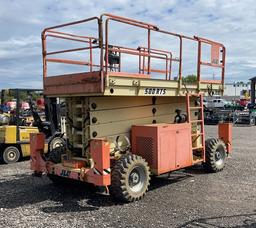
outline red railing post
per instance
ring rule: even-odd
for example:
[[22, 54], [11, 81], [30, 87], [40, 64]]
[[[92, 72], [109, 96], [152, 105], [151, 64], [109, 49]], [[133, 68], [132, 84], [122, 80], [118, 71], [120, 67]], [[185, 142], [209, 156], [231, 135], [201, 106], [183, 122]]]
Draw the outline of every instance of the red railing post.
[[179, 60], [180, 60], [179, 65], [179, 79], [181, 82], [182, 78], [182, 45], [183, 45], [182, 41], [182, 37], [180, 36], [179, 35], [180, 43], [180, 47]]
[[197, 68], [197, 75], [198, 83], [200, 83], [201, 77], [201, 42], [202, 41], [198, 40], [198, 53]]
[[46, 39], [45, 32], [42, 32], [41, 38], [42, 40], [42, 48], [43, 64], [43, 78], [47, 77], [47, 68], [46, 53], [47, 55], [46, 46]]
[[151, 46], [150, 39], [150, 29], [148, 29], [148, 74], [152, 73], [151, 72], [150, 59], [151, 61], [150, 56], [150, 50]]
[[106, 19], [105, 26], [105, 71], [106, 75], [108, 71], [108, 49], [109, 51], [108, 44], [108, 25], [109, 19], [110, 18]]
[[90, 53], [90, 72], [92, 72], [92, 68], [93, 70], [92, 65], [93, 64], [92, 61], [93, 61], [92, 58], [92, 41], [90, 37], [89, 41]]
[[146, 59], [144, 54], [145, 52], [145, 48], [143, 48], [143, 71], [142, 71], [144, 75], [145, 73], [145, 61]]
[[119, 52], [119, 72], [121, 72], [121, 52]]
[[168, 80], [168, 56], [166, 54], [166, 80]]
[[226, 49], [223, 45], [222, 50], [222, 76], [221, 74], [222, 77], [221, 82], [222, 80], [222, 85], [224, 85], [224, 81], [225, 69], [225, 61], [226, 53]]
[[100, 56], [100, 70], [101, 86], [101, 93], [105, 92], [104, 91], [104, 58], [103, 41], [103, 30], [102, 19], [102, 15], [98, 20], [98, 24], [99, 40]]
[[172, 64], [172, 54], [170, 51], [170, 60], [169, 73], [169, 80], [171, 80]]
[[138, 47], [139, 55], [138, 54], [139, 62], [138, 64], [139, 68], [139, 74], [141, 74], [141, 49], [142, 48]]

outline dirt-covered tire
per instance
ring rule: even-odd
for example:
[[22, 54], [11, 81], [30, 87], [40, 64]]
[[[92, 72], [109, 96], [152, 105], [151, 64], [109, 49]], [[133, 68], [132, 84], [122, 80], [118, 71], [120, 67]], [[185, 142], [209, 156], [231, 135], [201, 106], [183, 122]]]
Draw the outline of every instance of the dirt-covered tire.
[[21, 153], [19, 149], [17, 147], [13, 146], [9, 146], [5, 148], [2, 154], [2, 159], [4, 163], [8, 164], [15, 163], [20, 159]]
[[61, 157], [64, 152], [64, 148], [62, 147], [57, 147], [55, 148], [49, 152], [49, 154], [47, 160], [52, 162], [56, 164], [59, 163], [61, 163]]
[[223, 141], [219, 139], [215, 138], [209, 138], [211, 139], [207, 139], [205, 145], [205, 152], [206, 160], [204, 164], [204, 166], [208, 172], [217, 172], [222, 171], [225, 165], [225, 162], [227, 155], [226, 147]]
[[142, 157], [135, 155], [131, 154], [127, 154], [122, 156], [115, 164], [111, 172], [111, 180], [110, 193], [112, 197], [116, 200], [126, 202], [130, 202], [138, 200], [142, 198], [146, 193], [148, 189], [149, 185], [150, 177], [150, 173], [148, 164]]
[[55, 137], [50, 141], [49, 146], [49, 151], [51, 151], [56, 148], [59, 147], [65, 147], [65, 140], [63, 138], [59, 137]]
[[[49, 157], [48, 155], [47, 161], [50, 161], [56, 164], [59, 163], [61, 163], [61, 156], [64, 152], [64, 148], [62, 147], [57, 147], [55, 148], [49, 152]], [[67, 182], [66, 178], [62, 177], [61, 177], [53, 174], [49, 174], [47, 175], [50, 180], [54, 183], [58, 185], [66, 184]]]

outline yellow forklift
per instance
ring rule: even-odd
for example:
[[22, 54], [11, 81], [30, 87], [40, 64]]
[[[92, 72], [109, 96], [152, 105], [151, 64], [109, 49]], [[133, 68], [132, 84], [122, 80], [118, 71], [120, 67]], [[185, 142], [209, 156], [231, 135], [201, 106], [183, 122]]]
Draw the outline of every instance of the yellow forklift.
[[[53, 107], [57, 103], [50, 104], [50, 100], [46, 98], [45, 113], [44, 113], [46, 121], [42, 121], [43, 118], [39, 116], [37, 109], [35, 106], [33, 98], [37, 98], [42, 97], [42, 90], [36, 89], [11, 89], [7, 90], [2, 90], [1, 93], [0, 136], [0, 158], [3, 162], [8, 164], [17, 162], [21, 158], [30, 156], [30, 133], [34, 133], [43, 132], [47, 139], [45, 143], [44, 152], [47, 153], [49, 148], [53, 148], [64, 145], [65, 143], [61, 133], [57, 130], [59, 127], [57, 115], [57, 109]], [[12, 98], [13, 98], [11, 102], [7, 102]]]

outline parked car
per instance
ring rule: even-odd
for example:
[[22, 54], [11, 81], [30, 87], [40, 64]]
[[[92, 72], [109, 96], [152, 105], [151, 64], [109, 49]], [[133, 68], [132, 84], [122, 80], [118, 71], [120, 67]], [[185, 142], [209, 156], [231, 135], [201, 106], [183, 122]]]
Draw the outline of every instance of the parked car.
[[209, 100], [207, 103], [207, 108], [223, 108], [230, 103], [225, 100], [226, 99], [216, 98], [218, 99]]

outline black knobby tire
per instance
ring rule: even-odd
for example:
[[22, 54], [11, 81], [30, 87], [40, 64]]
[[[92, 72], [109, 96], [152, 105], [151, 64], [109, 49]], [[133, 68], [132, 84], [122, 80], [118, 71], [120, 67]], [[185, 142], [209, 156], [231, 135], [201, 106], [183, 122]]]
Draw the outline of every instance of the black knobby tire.
[[122, 156], [115, 164], [111, 172], [111, 180], [110, 193], [112, 197], [116, 200], [120, 201], [129, 202], [135, 201], [141, 199], [145, 195], [148, 190], [150, 178], [150, 173], [148, 164], [142, 157], [135, 155], [131, 154], [127, 154]]
[[64, 152], [64, 148], [62, 147], [57, 147], [55, 148], [49, 152], [48, 158], [47, 160], [52, 162], [56, 164], [59, 163], [61, 163], [61, 156]]
[[15, 163], [19, 160], [21, 155], [20, 151], [17, 147], [13, 146], [9, 146], [5, 148], [2, 155], [3, 162], [7, 164]]
[[63, 138], [59, 137], [55, 137], [50, 141], [49, 146], [49, 151], [51, 151], [56, 148], [59, 147], [65, 147], [65, 140]]
[[[47, 161], [54, 162], [52, 163], [58, 164], [56, 163], [61, 163], [61, 156], [64, 152], [64, 148], [62, 147], [57, 147], [55, 148], [49, 152], [49, 157], [48, 155]], [[50, 180], [55, 184], [59, 185], [66, 184], [67, 180], [65, 179], [67, 178], [61, 177], [50, 173], [47, 175]]]
[[205, 152], [206, 160], [204, 166], [208, 172], [217, 172], [222, 171], [225, 165], [225, 162], [227, 154], [226, 147], [223, 141], [219, 139], [215, 138], [211, 138], [206, 140], [205, 148]]

